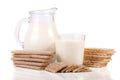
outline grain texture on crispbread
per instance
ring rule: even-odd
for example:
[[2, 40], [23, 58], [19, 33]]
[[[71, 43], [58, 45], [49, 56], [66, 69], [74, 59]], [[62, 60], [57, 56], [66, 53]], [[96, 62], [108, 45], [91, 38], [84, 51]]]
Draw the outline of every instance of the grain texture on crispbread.
[[82, 66], [80, 66], [77, 68], [72, 71], [74, 72], [90, 72], [91, 71], [88, 67], [84, 66], [80, 65]]
[[92, 67], [103, 67], [107, 66], [107, 62], [92, 62], [86, 61], [83, 63], [85, 66]]
[[19, 67], [31, 69], [40, 70], [44, 70], [45, 68], [46, 67], [41, 67], [35, 66], [25, 65], [17, 64], [14, 66]]
[[88, 51], [95, 52], [115, 52], [115, 50], [114, 49], [106, 48], [85, 48], [84, 51]]
[[42, 70], [50, 63], [55, 54], [55, 52], [53, 51], [41, 51], [27, 50], [13, 50], [11, 51], [12, 55], [12, 58], [11, 59], [13, 60], [13, 64], [18, 67], [22, 67], [31, 69]]
[[66, 70], [65, 72], [67, 72], [71, 71], [71, 70], [73, 67], [73, 65], [70, 65]]
[[96, 55], [92, 54], [94, 55], [90, 54], [92, 55], [86, 54], [83, 56], [87, 57], [100, 58], [111, 58], [110, 54], [109, 56], [101, 55]]
[[100, 48], [85, 48], [84, 51], [85, 54], [94, 55], [104, 55], [109, 56], [107, 55], [112, 55], [116, 52], [115, 51], [114, 49]]
[[72, 65], [70, 68], [65, 71], [66, 72], [74, 72], [72, 71], [79, 67], [78, 65], [77, 65]]
[[85, 66], [92, 67], [103, 67], [107, 66], [108, 62], [110, 62], [112, 56], [115, 52], [115, 50], [114, 49], [106, 48], [85, 48], [84, 51], [84, 62], [83, 62]]
[[92, 56], [88, 57], [90, 56], [86, 56], [84, 57], [85, 61], [110, 61], [111, 59], [111, 58], [99, 57], [90, 57]]
[[67, 70], [73, 65], [69, 65], [65, 67], [58, 72], [63, 72], [61, 73], [66, 72], [66, 70]]
[[12, 60], [17, 61], [26, 61], [31, 62], [29, 61], [34, 62], [39, 62], [43, 63], [47, 63], [51, 60], [45, 59], [41, 59], [29, 58], [12, 58]]
[[48, 55], [52, 56], [56, 53], [53, 51], [40, 51], [28, 50], [14, 50], [10, 52], [14, 54], [12, 55], [23, 54], [25, 55], [26, 53], [27, 55], [30, 54], [35, 54], [44, 55]]
[[[73, 72], [87, 72], [92, 71], [87, 67], [82, 65], [72, 64], [61, 62], [57, 62], [50, 64], [44, 69], [47, 71], [56, 73], [57, 72], [61, 73], [62, 71], [62, 73]], [[65, 65], [60, 65], [63, 64]], [[80, 68], [82, 69], [77, 69]]]
[[55, 73], [59, 71], [65, 67], [69, 65], [65, 62], [54, 62], [56, 63], [52, 63], [48, 65], [45, 69], [47, 71], [54, 72]]
[[15, 65], [16, 64], [20, 64], [18, 65], [22, 64], [20, 65], [26, 65], [37, 66], [44, 67], [48, 65], [50, 63], [44, 63], [36, 62], [24, 61], [13, 61]]
[[21, 54], [17, 55], [13, 55], [13, 57], [18, 58], [30, 58], [35, 59], [33, 58], [38, 59], [49, 59], [53, 57], [51, 56], [47, 55], [49, 56], [45, 55], [33, 54], [30, 55], [29, 53], [28, 55], [26, 54], [27, 55]]
[[95, 52], [97, 53], [93, 52], [84, 52], [85, 57], [86, 55], [93, 56], [103, 56], [108, 57], [106, 56], [111, 56], [115, 53], [99, 53]]

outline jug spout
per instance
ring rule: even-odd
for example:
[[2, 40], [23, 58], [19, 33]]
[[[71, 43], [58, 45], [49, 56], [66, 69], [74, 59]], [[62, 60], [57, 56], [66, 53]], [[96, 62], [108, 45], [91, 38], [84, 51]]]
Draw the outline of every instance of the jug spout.
[[51, 8], [51, 11], [54, 15], [55, 13], [57, 9], [58, 8], [55, 7]]

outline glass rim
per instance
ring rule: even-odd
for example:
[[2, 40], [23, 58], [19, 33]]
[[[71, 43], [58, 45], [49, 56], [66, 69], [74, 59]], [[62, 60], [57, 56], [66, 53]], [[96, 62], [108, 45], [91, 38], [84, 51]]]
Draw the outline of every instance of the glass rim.
[[60, 38], [57, 40], [77, 40], [81, 39], [85, 40], [85, 35], [84, 34], [74, 33], [62, 33], [64, 34], [60, 34]]

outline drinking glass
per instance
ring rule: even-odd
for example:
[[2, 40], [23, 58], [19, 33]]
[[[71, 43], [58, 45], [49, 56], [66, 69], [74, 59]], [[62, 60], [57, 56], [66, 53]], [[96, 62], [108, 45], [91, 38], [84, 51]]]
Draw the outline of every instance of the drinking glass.
[[85, 39], [85, 35], [81, 34], [62, 34], [59, 39], [55, 40], [55, 44], [56, 52], [57, 61], [60, 62], [62, 61], [72, 63], [79, 64], [83, 64], [84, 54], [84, 47]]

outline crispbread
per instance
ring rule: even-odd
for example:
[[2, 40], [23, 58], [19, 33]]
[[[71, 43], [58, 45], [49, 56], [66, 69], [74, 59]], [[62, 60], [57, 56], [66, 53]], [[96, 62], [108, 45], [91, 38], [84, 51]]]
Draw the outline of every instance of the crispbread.
[[102, 63], [106, 63], [110, 61], [108, 60], [104, 61], [106, 60], [102, 61], [97, 61], [93, 60], [95, 61], [85, 60], [84, 63], [98, 63], [96, 64]]
[[83, 61], [84, 65], [91, 67], [103, 67], [107, 66], [108, 62], [110, 62], [112, 56], [115, 52], [115, 50], [114, 49], [106, 48], [85, 48], [84, 51], [84, 63]]
[[83, 50], [87, 51], [100, 52], [111, 52], [112, 51], [113, 52], [114, 51], [115, 53], [114, 49], [108, 48], [86, 48]]
[[17, 61], [26, 61], [31, 62], [29, 61], [36, 62], [47, 63], [51, 61], [48, 59], [41, 59], [29, 58], [18, 58], [14, 57], [13, 59], [12, 57], [12, 60]]
[[114, 49], [106, 48], [85, 48], [84, 51], [86, 52], [88, 52], [91, 53], [89, 52], [94, 53], [115, 53]]
[[87, 62], [98, 63], [106, 63], [110, 62], [110, 59], [105, 59], [101, 60], [86, 60], [83, 62]]
[[64, 71], [64, 72], [68, 72], [72, 69], [73, 65], [70, 65], [67, 67], [66, 68]]
[[77, 68], [73, 70], [73, 72], [77, 72], [82, 71], [83, 66], [82, 65]]
[[13, 61], [16, 66], [17, 64], [20, 65], [25, 65], [34, 66], [45, 67], [50, 63], [42, 63], [38, 62], [26, 61]]
[[103, 57], [95, 56], [97, 57], [93, 56], [85, 56], [84, 59], [85, 62], [86, 60], [93, 61], [110, 61], [111, 59], [111, 57]]
[[67, 72], [65, 71], [71, 67], [71, 65], [69, 65], [65, 67], [58, 72], [63, 72], [61, 73], [65, 72]]
[[[91, 70], [87, 67], [82, 65], [77, 65], [77, 64], [70, 64], [70, 63], [66, 63], [66, 62], [55, 62], [55, 63], [52, 63], [48, 65], [48, 66], [45, 68], [45, 70], [50, 72], [54, 72], [55, 74], [57, 72], [67, 73], [67, 72], [87, 72]], [[77, 69], [78, 67], [80, 68], [81, 67], [81, 69]], [[77, 69], [77, 70], [76, 69]], [[81, 70], [82, 69], [82, 70]]]
[[47, 71], [55, 73], [60, 71], [62, 69], [68, 66], [68, 63], [64, 62], [55, 62], [50, 64], [44, 69]]
[[85, 52], [84, 50], [84, 55], [88, 55], [101, 56], [111, 56], [115, 53], [105, 53], [93, 52]]
[[92, 67], [103, 67], [107, 66], [107, 62], [92, 62], [86, 61], [83, 63], [85, 66]]
[[64, 72], [74, 72], [72, 71], [79, 67], [78, 65], [77, 65], [72, 65], [71, 68], [68, 69]]
[[23, 54], [25, 55], [28, 54], [26, 55], [31, 54], [35, 54], [44, 55], [48, 55], [52, 56], [56, 53], [53, 51], [40, 51], [28, 50], [14, 50], [10, 52], [14, 54], [12, 55]]
[[53, 57], [51, 56], [47, 55], [49, 56], [42, 55], [40, 55], [38, 54], [39, 55], [33, 54], [30, 55], [29, 53], [28, 55], [26, 54], [27, 55], [21, 54], [17, 55], [13, 55], [13, 57], [18, 58], [30, 58], [35, 59], [33, 58], [38, 59], [49, 59]]
[[91, 72], [91, 71], [88, 67], [81, 65], [79, 67], [73, 70], [73, 72]]
[[92, 67], [99, 68], [107, 66], [106, 64], [84, 64], [85, 66]]
[[91, 57], [102, 58], [111, 58], [111, 56], [107, 56], [101, 55], [94, 55], [90, 54], [92, 55], [86, 54], [83, 55], [86, 57]]
[[21, 67], [31, 69], [40, 70], [44, 70], [46, 68], [44, 67], [33, 66], [27, 65], [15, 64], [16, 67]]

